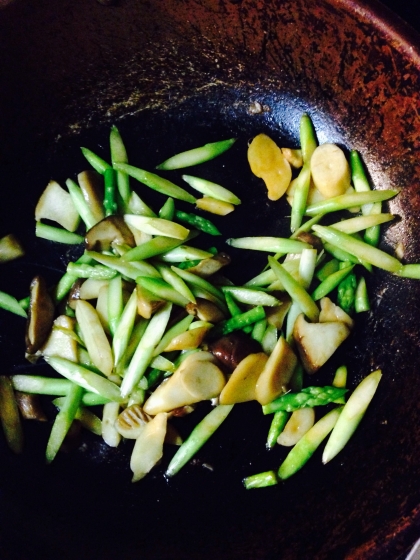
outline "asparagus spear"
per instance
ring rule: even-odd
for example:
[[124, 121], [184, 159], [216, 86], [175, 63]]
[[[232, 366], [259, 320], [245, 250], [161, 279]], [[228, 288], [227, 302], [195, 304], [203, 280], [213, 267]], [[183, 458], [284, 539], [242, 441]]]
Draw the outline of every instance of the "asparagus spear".
[[166, 160], [157, 166], [156, 168], [162, 170], [170, 170], [188, 167], [206, 162], [220, 155], [230, 148], [237, 139], [231, 138], [231, 139], [209, 143], [203, 146], [182, 152], [175, 155]]
[[81, 401], [84, 390], [78, 385], [72, 384], [61, 408], [55, 419], [46, 448], [46, 459], [47, 463], [52, 462], [60, 448], [63, 441], [75, 417]]
[[266, 487], [272, 486], [278, 484], [277, 474], [273, 471], [267, 471], [260, 473], [244, 478], [243, 483], [247, 490], [250, 489]]
[[295, 393], [290, 392], [283, 395], [266, 405], [263, 405], [263, 413], [268, 414], [282, 410], [288, 412], [292, 412], [304, 407], [309, 407], [322, 406], [335, 401], [343, 396], [349, 390], [345, 388], [329, 386], [322, 387], [310, 386], [312, 387], [303, 388], [301, 392]]
[[393, 273], [397, 273], [401, 270], [402, 266], [399, 260], [384, 252], [347, 234], [338, 231], [326, 226], [314, 225], [313, 230], [323, 239], [336, 246], [341, 248], [359, 258], [364, 260], [373, 265]]
[[108, 216], [116, 214], [118, 209], [116, 199], [117, 179], [115, 170], [112, 168], [106, 168], [104, 175], [104, 181], [105, 185], [104, 190], [104, 199], [103, 203], [105, 210], [105, 215]]
[[49, 225], [38, 222], [36, 224], [35, 233], [36, 237], [52, 241], [59, 243], [69, 244], [73, 245], [80, 244], [85, 240], [82, 236], [64, 229]]
[[211, 221], [200, 216], [192, 213], [187, 213], [179, 210], [175, 210], [175, 217], [176, 219], [189, 225], [208, 234], [215, 236], [221, 235], [221, 233], [215, 225]]
[[210, 337], [215, 338], [228, 334], [233, 331], [242, 329], [247, 326], [252, 324], [265, 318], [265, 312], [263, 306], [256, 306], [250, 310], [230, 318], [219, 323], [210, 330]]
[[268, 449], [272, 449], [277, 442], [278, 437], [283, 430], [289, 418], [290, 414], [284, 410], [280, 410], [275, 412], [271, 423], [267, 438], [267, 442], [266, 445]]
[[103, 175], [106, 169], [111, 168], [110, 164], [105, 161], [92, 151], [89, 149], [81, 146], [81, 150], [83, 154], [92, 167], [99, 173]]
[[350, 263], [346, 262], [346, 267], [341, 268], [335, 272], [326, 277], [317, 287], [312, 294], [312, 298], [316, 301], [320, 300], [341, 284], [352, 271], [355, 265]]
[[329, 412], [317, 422], [306, 433], [295, 445], [289, 453], [279, 469], [278, 474], [279, 478], [283, 480], [288, 478], [294, 474], [305, 465], [328, 434], [329, 434], [336, 424], [342, 411], [342, 407], [334, 409]]
[[362, 276], [359, 280], [356, 288], [355, 299], [355, 309], [356, 313], [358, 313], [370, 310], [370, 305], [365, 278]]
[[[128, 156], [121, 136], [118, 129], [115, 125], [111, 127], [110, 138], [110, 143], [111, 161], [113, 166], [117, 163], [128, 163]], [[121, 171], [117, 171], [117, 184], [119, 193], [125, 205], [127, 205], [129, 201], [131, 193], [129, 178], [127, 174]]]
[[178, 473], [179, 471], [209, 439], [226, 418], [232, 409], [234, 405], [219, 405], [212, 410], [194, 429], [189, 436], [180, 447], [175, 455], [172, 459], [166, 471], [166, 476], [171, 477]]
[[196, 198], [180, 187], [169, 181], [155, 174], [139, 168], [123, 163], [116, 163], [114, 167], [117, 171], [121, 171], [126, 173], [132, 177], [150, 188], [167, 196], [194, 204], [196, 202]]
[[26, 318], [27, 317], [27, 313], [19, 303], [15, 297], [4, 292], [0, 291], [0, 308]]
[[291, 216], [291, 229], [292, 233], [300, 227], [306, 208], [311, 176], [310, 165], [311, 157], [317, 146], [317, 141], [313, 125], [311, 119], [307, 113], [301, 116], [300, 127], [300, 138], [303, 160], [304, 164], [296, 181], [296, 185], [293, 200]]
[[328, 462], [336, 456], [344, 447], [357, 428], [365, 413], [377, 389], [380, 380], [382, 376], [381, 370], [376, 370], [363, 379], [350, 396], [344, 407], [341, 415], [335, 426], [325, 447], [322, 459], [324, 464]]
[[353, 313], [355, 306], [355, 297], [357, 282], [356, 276], [352, 270], [343, 280], [342, 279], [338, 286], [337, 297], [337, 303], [344, 311], [350, 315]]

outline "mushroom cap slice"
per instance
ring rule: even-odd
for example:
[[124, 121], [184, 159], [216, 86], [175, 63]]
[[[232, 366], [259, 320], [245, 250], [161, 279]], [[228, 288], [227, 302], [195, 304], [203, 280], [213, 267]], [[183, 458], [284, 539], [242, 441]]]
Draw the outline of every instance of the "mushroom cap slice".
[[36, 276], [32, 281], [30, 287], [30, 302], [26, 332], [26, 350], [28, 354], [33, 354], [37, 352], [46, 340], [51, 330], [54, 318], [54, 314], [55, 310], [53, 301], [48, 291], [44, 278], [40, 276]]
[[268, 356], [263, 352], [250, 354], [241, 361], [235, 369], [229, 379], [226, 385], [222, 391], [219, 400], [220, 404], [232, 404], [251, 401], [256, 399], [256, 386], [258, 379], [268, 360]]
[[268, 359], [256, 385], [256, 399], [263, 405], [267, 404], [279, 396], [286, 391], [297, 363], [297, 358], [291, 347], [283, 337], [280, 337]]
[[216, 364], [216, 360], [211, 353], [202, 351], [197, 351], [187, 357], [181, 364], [172, 376], [163, 382], [150, 396], [145, 403], [143, 407], [144, 412], [153, 416], [161, 412], [168, 412], [176, 408], [206, 400], [219, 396], [226, 382], [223, 373]]
[[348, 325], [340, 321], [317, 323], [308, 323], [302, 314], [299, 315], [294, 324], [293, 335], [305, 371], [309, 374], [315, 373], [334, 353], [341, 344], [349, 335], [351, 331]]
[[94, 251], [105, 251], [110, 249], [112, 243], [125, 244], [131, 247], [135, 247], [135, 240], [131, 231], [121, 216], [112, 215], [105, 218], [90, 228], [85, 237], [85, 246], [87, 250]]

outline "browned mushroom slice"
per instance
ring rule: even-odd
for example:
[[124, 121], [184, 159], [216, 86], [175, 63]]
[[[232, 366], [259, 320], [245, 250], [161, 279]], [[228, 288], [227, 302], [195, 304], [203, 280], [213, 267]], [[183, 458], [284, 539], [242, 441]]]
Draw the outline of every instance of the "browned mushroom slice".
[[197, 275], [201, 277], [206, 278], [214, 274], [230, 263], [230, 257], [225, 253], [220, 253], [212, 257], [203, 259], [198, 264], [194, 266], [189, 268], [188, 271]]
[[131, 247], [135, 247], [135, 242], [133, 234], [124, 221], [124, 219], [120, 216], [113, 215], [105, 218], [99, 222], [88, 231], [85, 238], [85, 246], [87, 250], [102, 251], [110, 249], [112, 243], [125, 244]]
[[54, 318], [54, 304], [52, 298], [48, 292], [45, 280], [40, 276], [36, 276], [33, 280], [30, 287], [30, 302], [27, 325], [26, 332], [26, 350], [28, 354], [33, 354], [37, 352], [47, 338], [51, 330]]
[[9, 234], [0, 239], [0, 262], [7, 262], [23, 256], [25, 252], [21, 243], [13, 234]]
[[259, 343], [241, 331], [239, 331], [225, 336], [210, 343], [209, 349], [229, 371], [233, 371], [245, 357], [252, 353], [256, 353], [261, 352], [261, 347]]
[[156, 296], [151, 292], [145, 288], [139, 285], [136, 286], [137, 296], [137, 302], [138, 312], [140, 316], [146, 319], [150, 319], [153, 313], [165, 304], [165, 301]]
[[320, 238], [309, 232], [301, 232], [297, 237], [297, 239], [303, 242], [305, 242], [309, 244], [315, 249], [320, 252], [323, 248], [323, 244]]
[[176, 408], [214, 398], [220, 394], [226, 382], [223, 373], [216, 364], [216, 359], [210, 352], [199, 351], [191, 354], [183, 361], [173, 375], [161, 383], [157, 388], [149, 397], [143, 406], [143, 410], [148, 414], [153, 416], [161, 412], [168, 412]]
[[103, 179], [100, 174], [93, 170], [87, 170], [78, 174], [78, 182], [83, 194], [83, 196], [91, 211], [96, 221], [99, 222], [105, 218], [103, 203], [104, 193]]
[[137, 439], [145, 425], [153, 418], [144, 412], [139, 404], [133, 404], [122, 411], [119, 415], [115, 423], [115, 427], [119, 434], [120, 434], [127, 439]]
[[277, 305], [273, 307], [265, 307], [267, 321], [269, 325], [275, 326], [278, 330], [281, 329], [285, 318], [291, 306], [291, 299], [289, 295], [285, 292], [276, 292], [272, 293], [281, 303], [281, 305]]
[[188, 303], [186, 307], [186, 311], [191, 315], [198, 317], [200, 320], [209, 322], [214, 323], [218, 323], [226, 318], [224, 314], [216, 304], [210, 301], [203, 298], [196, 298], [196, 303]]
[[47, 421], [47, 417], [41, 405], [40, 399], [40, 395], [35, 394], [31, 394], [18, 391], [15, 391], [15, 398], [21, 414], [24, 419], [31, 420], [35, 420], [44, 422]]
[[303, 314], [299, 315], [294, 324], [293, 335], [304, 369], [309, 374], [315, 373], [332, 355], [340, 345], [350, 334], [350, 329], [348, 325], [340, 321], [317, 323], [308, 323]]
[[79, 278], [74, 282], [70, 291], [67, 297], [67, 304], [70, 308], [74, 310], [77, 302], [80, 298], [81, 300], [80, 294], [80, 290], [82, 285], [85, 281], [85, 279], [83, 278]]

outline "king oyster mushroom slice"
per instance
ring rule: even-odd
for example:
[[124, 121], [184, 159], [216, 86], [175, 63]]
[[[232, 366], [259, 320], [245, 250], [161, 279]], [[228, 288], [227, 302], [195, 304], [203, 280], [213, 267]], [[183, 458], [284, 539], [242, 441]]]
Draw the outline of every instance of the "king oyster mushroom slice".
[[115, 423], [116, 430], [126, 439], [137, 439], [145, 425], [152, 419], [152, 416], [146, 413], [139, 404], [133, 404], [120, 413]]
[[250, 354], [242, 360], [234, 370], [227, 383], [221, 393], [219, 401], [221, 405], [225, 405], [256, 400], [256, 385], [259, 378], [267, 363], [268, 357], [263, 351], [258, 353]]
[[96, 224], [86, 233], [85, 240], [85, 246], [87, 250], [94, 251], [105, 251], [110, 249], [113, 242], [120, 244], [125, 244], [131, 247], [135, 247], [135, 240], [131, 231], [121, 216], [113, 215], [105, 218]]
[[40, 399], [40, 395], [36, 394], [31, 394], [18, 391], [15, 391], [15, 398], [21, 414], [24, 419], [29, 420], [35, 420], [45, 422], [48, 420], [47, 416], [42, 408]]
[[334, 353], [341, 344], [350, 334], [350, 329], [348, 325], [341, 321], [334, 321], [314, 323], [308, 323], [305, 319], [304, 315], [300, 313], [295, 322], [293, 332], [293, 336], [305, 371], [309, 374], [315, 373]]
[[225, 315], [216, 304], [206, 299], [197, 297], [196, 299], [196, 303], [191, 302], [186, 305], [186, 310], [188, 314], [198, 317], [200, 320], [209, 322], [213, 323], [217, 323], [225, 319]]
[[55, 310], [53, 301], [48, 291], [46, 283], [44, 278], [40, 276], [36, 276], [32, 281], [30, 287], [30, 301], [26, 331], [26, 351], [29, 355], [34, 354], [38, 351], [47, 338], [51, 330], [54, 318], [54, 314]]
[[97, 223], [105, 218], [103, 204], [103, 178], [100, 174], [93, 170], [87, 170], [78, 174], [77, 179], [85, 200], [89, 207]]
[[80, 220], [79, 214], [75, 207], [70, 194], [66, 191], [55, 181], [50, 181], [39, 199], [35, 209], [35, 218], [37, 222], [43, 219], [48, 219], [56, 222], [69, 231], [74, 232], [78, 227]]
[[221, 270], [225, 266], [229, 264], [231, 260], [229, 255], [222, 252], [212, 257], [206, 258], [201, 260], [198, 264], [194, 266], [189, 268], [188, 271], [197, 275], [203, 278], [207, 278], [212, 275]]
[[226, 383], [225, 378], [220, 368], [216, 365], [217, 361], [215, 357], [209, 352], [197, 351], [187, 357], [180, 365], [173, 375], [161, 383], [144, 404], [143, 409], [147, 414], [155, 415], [161, 412], [168, 412], [176, 408], [186, 405], [192, 404], [211, 399], [219, 395]]

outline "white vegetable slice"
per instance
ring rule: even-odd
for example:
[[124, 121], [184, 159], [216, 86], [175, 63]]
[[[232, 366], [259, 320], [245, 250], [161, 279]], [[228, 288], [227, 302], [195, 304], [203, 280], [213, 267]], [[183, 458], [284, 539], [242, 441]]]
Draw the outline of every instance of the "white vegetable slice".
[[277, 439], [277, 443], [281, 445], [290, 447], [296, 444], [309, 430], [314, 425], [315, 419], [315, 413], [313, 408], [302, 408], [293, 412], [284, 429]]
[[218, 396], [222, 390], [225, 384], [225, 379], [223, 374], [216, 364], [216, 360], [211, 352], [198, 351], [188, 356], [181, 364], [172, 376], [165, 381], [153, 392], [145, 403], [143, 409], [147, 414], [154, 415], [160, 412], [167, 412], [180, 407], [202, 401], [211, 399]]
[[203, 194], [218, 200], [226, 202], [235, 205], [241, 204], [241, 200], [233, 193], [231, 191], [220, 185], [204, 179], [189, 175], [182, 175], [182, 179], [188, 183], [189, 185]]
[[74, 232], [77, 228], [80, 221], [80, 217], [75, 207], [70, 194], [66, 191], [55, 181], [50, 181], [40, 198], [35, 209], [35, 218], [37, 222], [43, 219], [48, 219], [56, 222], [69, 231]]
[[256, 398], [261, 405], [267, 404], [279, 396], [287, 390], [287, 386], [292, 376], [297, 363], [297, 358], [290, 346], [283, 337], [280, 337], [277, 342], [256, 384]]
[[65, 315], [61, 315], [55, 319], [51, 333], [41, 349], [41, 353], [45, 356], [59, 356], [74, 362], [78, 362], [78, 355], [77, 342], [71, 335], [60, 329], [54, 329], [54, 326], [61, 327], [70, 331], [74, 331], [75, 320]]
[[224, 405], [250, 401], [256, 399], [256, 384], [260, 375], [266, 364], [268, 357], [264, 352], [250, 354], [242, 360], [234, 370], [226, 385], [222, 391], [219, 400], [220, 404]]
[[167, 427], [167, 413], [159, 413], [148, 423], [145, 426], [136, 440], [131, 457], [130, 463], [130, 467], [133, 473], [132, 483], [143, 478], [160, 460], [163, 454], [163, 445], [165, 438]]
[[120, 404], [115, 402], [111, 402], [105, 404], [103, 408], [102, 425], [101, 433], [102, 437], [106, 444], [112, 447], [118, 447], [121, 440], [121, 434], [117, 431], [115, 427], [115, 423], [117, 419], [119, 414]]

